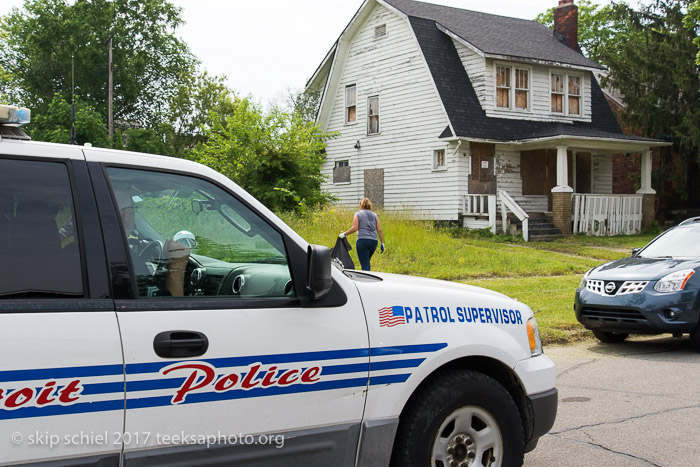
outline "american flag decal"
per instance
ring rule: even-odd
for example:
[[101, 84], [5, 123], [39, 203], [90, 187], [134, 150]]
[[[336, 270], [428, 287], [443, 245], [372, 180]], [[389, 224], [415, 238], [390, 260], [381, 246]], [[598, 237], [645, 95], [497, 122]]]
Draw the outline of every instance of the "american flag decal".
[[403, 306], [395, 306], [391, 307], [385, 307], [378, 310], [379, 314], [379, 319], [380, 327], [391, 327], [402, 324], [406, 324]]

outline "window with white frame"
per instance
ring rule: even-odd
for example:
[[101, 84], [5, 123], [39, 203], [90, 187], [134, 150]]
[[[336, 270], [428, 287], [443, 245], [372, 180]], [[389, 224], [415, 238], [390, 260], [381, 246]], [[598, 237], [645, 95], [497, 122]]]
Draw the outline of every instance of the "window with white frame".
[[516, 68], [514, 71], [515, 75], [515, 108], [518, 109], [525, 110], [529, 109], [530, 80], [529, 79], [529, 70]]
[[441, 170], [446, 169], [446, 164], [445, 149], [433, 150], [433, 170]]
[[568, 113], [571, 115], [581, 115], [581, 76], [568, 76]]
[[356, 91], [356, 85], [352, 84], [345, 87], [345, 123], [355, 123], [357, 119]]
[[380, 133], [379, 112], [379, 96], [372, 96], [368, 98], [367, 126], [367, 135], [376, 134]]
[[498, 65], [496, 68], [496, 104], [498, 108], [510, 108], [511, 77], [511, 67]]
[[350, 168], [348, 160], [337, 160], [334, 167], [333, 172], [333, 183], [347, 183], [351, 181], [351, 175]]
[[567, 115], [578, 116], [582, 116], [582, 77], [579, 75], [571, 75], [564, 73], [554, 72], [550, 74], [551, 106], [551, 112]]
[[496, 107], [499, 109], [505, 109], [528, 110], [530, 106], [530, 69], [519, 68], [503, 65], [496, 65]]

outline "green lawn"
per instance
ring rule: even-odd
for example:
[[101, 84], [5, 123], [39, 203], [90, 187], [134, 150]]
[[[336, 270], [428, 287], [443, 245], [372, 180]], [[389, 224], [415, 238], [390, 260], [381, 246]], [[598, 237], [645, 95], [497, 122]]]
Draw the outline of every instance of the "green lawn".
[[[655, 234], [628, 236], [602, 237], [573, 236], [555, 241], [525, 243], [521, 240], [505, 241], [499, 237], [489, 237], [480, 232], [455, 233], [454, 229], [439, 229], [431, 222], [413, 219], [409, 214], [380, 213], [380, 218], [385, 235], [387, 251], [384, 255], [376, 254], [372, 260], [372, 268], [379, 271], [413, 275], [462, 282], [498, 291], [524, 302], [532, 308], [539, 323], [544, 343], [566, 343], [592, 336], [575, 319], [573, 309], [574, 294], [582, 275], [591, 268], [601, 263], [629, 256], [632, 248], [644, 246]], [[291, 227], [312, 243], [333, 246], [338, 234], [351, 226], [353, 210], [335, 208], [313, 213], [303, 218], [287, 215], [281, 216]], [[359, 269], [359, 264], [354, 250], [350, 253]]]

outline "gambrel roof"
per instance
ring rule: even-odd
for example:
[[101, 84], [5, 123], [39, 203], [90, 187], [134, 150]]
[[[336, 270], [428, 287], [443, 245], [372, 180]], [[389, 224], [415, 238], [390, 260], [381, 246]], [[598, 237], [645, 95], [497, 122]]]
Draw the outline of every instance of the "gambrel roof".
[[407, 16], [433, 21], [472, 46], [477, 52], [487, 56], [493, 56], [516, 60], [520, 59], [531, 60], [554, 64], [600, 69], [604, 67], [573, 50], [560, 39], [554, 36], [552, 30], [537, 22], [438, 5], [408, 0], [383, 0], [388, 4]]
[[[462, 138], [470, 140], [485, 140], [507, 142], [522, 142], [552, 138], [596, 139], [615, 140], [621, 142], [658, 144], [662, 142], [623, 134], [592, 72], [602, 70], [602, 66], [569, 47], [561, 36], [557, 36], [552, 30], [537, 22], [408, 0], [367, 0], [362, 6], [309, 82], [309, 86], [322, 80], [327, 83], [333, 71], [331, 62], [336, 59], [338, 48], [346, 32], [362, 20], [364, 11], [376, 2], [404, 17], [412, 28], [447, 115], [449, 124], [439, 137], [447, 139]], [[577, 121], [570, 123], [507, 118], [489, 117], [483, 108], [456, 49], [453, 38], [485, 58], [508, 60], [571, 68], [591, 74], [591, 122]]]

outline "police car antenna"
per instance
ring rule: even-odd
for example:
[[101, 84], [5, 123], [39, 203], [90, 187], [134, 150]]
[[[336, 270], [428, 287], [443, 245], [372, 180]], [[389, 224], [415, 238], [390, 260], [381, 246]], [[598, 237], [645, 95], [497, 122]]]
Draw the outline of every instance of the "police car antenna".
[[72, 85], [72, 96], [71, 115], [72, 121], [70, 145], [76, 145], [77, 143], [76, 139], [75, 124], [75, 97], [74, 74], [74, 55], [72, 55], [72, 69], [71, 73]]

